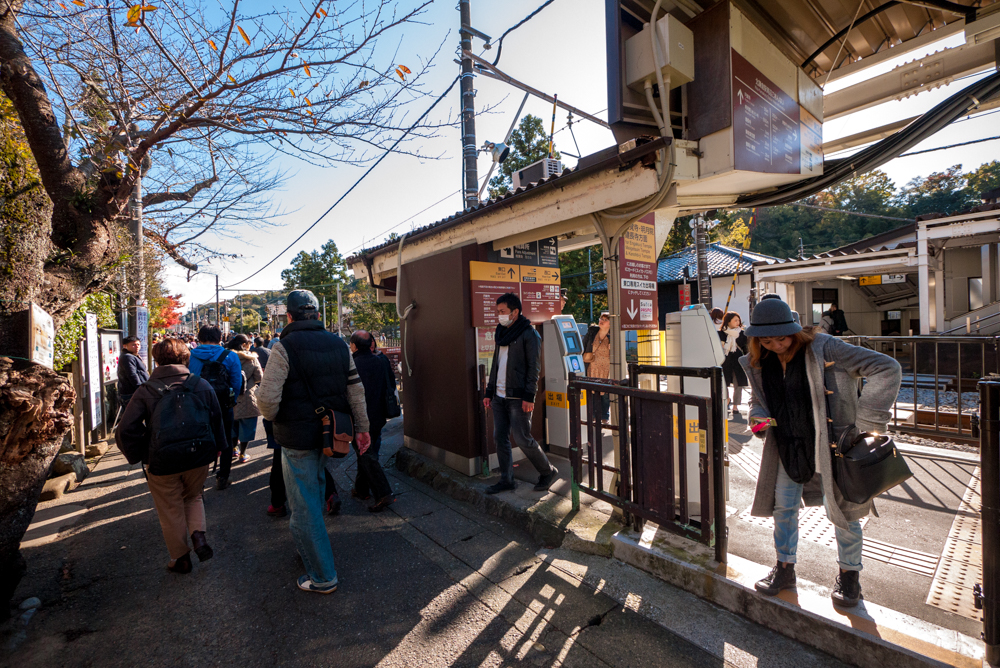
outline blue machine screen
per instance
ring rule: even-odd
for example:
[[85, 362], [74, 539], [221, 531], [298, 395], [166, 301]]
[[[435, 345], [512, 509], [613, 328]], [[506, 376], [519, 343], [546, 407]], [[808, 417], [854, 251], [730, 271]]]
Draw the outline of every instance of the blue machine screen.
[[566, 344], [566, 350], [567, 354], [578, 354], [582, 352], [582, 346], [577, 332], [564, 332], [563, 336]]
[[579, 358], [575, 357], [570, 357], [570, 363], [572, 372], [577, 373], [582, 372], [582, 370], [579, 362]]

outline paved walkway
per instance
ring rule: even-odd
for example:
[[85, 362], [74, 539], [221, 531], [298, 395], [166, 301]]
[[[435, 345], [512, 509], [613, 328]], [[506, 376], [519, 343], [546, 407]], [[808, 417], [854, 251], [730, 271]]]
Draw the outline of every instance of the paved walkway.
[[[173, 666], [177, 665], [304, 666], [678, 666], [841, 667], [829, 657], [741, 619], [619, 562], [563, 550], [546, 550], [507, 525], [389, 470], [399, 501], [387, 512], [375, 516], [345, 494], [342, 515], [328, 520], [342, 585], [332, 597], [299, 592], [294, 579], [303, 572], [284, 519], [267, 518], [269, 453], [259, 442], [251, 451], [256, 459], [234, 468], [234, 485], [225, 492], [206, 490], [209, 537], [217, 555], [185, 577], [168, 573], [162, 539], [142, 473], [111, 450], [88, 483], [63, 499], [40, 506], [42, 522], [74, 525], [24, 550], [30, 568], [14, 599], [39, 596], [43, 606], [23, 629], [13, 622], [2, 629], [6, 666]], [[386, 433], [385, 459], [399, 446], [401, 424], [397, 420]], [[339, 462], [337, 482], [346, 491], [355, 462], [352, 457]], [[74, 516], [59, 521], [59, 505], [74, 506]]]

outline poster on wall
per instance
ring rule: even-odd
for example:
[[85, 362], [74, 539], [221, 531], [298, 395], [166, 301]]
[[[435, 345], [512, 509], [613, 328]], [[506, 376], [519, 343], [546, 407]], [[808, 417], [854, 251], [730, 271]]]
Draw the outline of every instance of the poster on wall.
[[85, 368], [88, 404], [89, 430], [95, 430], [103, 423], [102, 380], [102, 373], [100, 359], [99, 337], [97, 321], [97, 315], [90, 313], [85, 313]]
[[149, 320], [149, 312], [147, 307], [137, 307], [136, 310], [136, 336], [138, 337], [140, 344], [138, 355], [148, 367], [149, 357], [148, 350], [149, 334], [148, 330]]
[[29, 340], [30, 356], [31, 361], [44, 365], [51, 369], [54, 365], [54, 347], [55, 331], [53, 318], [47, 312], [33, 302], [30, 306]]
[[99, 331], [102, 374], [102, 380], [104, 384], [108, 384], [117, 382], [119, 361], [121, 355], [122, 337], [122, 332], [118, 330], [109, 330], [103, 329]]

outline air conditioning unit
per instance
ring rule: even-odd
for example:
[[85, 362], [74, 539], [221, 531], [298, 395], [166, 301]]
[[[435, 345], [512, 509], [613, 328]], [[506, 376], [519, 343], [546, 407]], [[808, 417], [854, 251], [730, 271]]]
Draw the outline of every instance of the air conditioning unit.
[[521, 187], [530, 185], [550, 176], [561, 174], [563, 167], [561, 161], [550, 158], [545, 158], [512, 173], [512, 177], [513, 191]]

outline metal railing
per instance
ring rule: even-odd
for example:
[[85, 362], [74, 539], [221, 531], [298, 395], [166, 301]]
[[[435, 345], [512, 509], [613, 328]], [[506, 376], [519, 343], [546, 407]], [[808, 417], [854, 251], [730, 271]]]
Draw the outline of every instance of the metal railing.
[[[725, 456], [723, 387], [721, 367], [701, 369], [630, 365], [630, 385], [623, 385], [615, 381], [571, 375], [568, 390], [570, 413], [570, 458], [572, 466], [572, 500], [574, 509], [580, 509], [580, 491], [622, 509], [627, 521], [640, 531], [645, 520], [654, 522], [662, 529], [714, 547], [717, 562], [725, 562], [727, 553], [724, 463]], [[633, 384], [640, 373], [709, 379], [712, 389], [709, 397], [640, 389]], [[619, 458], [615, 465], [605, 463], [604, 429], [596, 410], [601, 393], [616, 397], [618, 428], [611, 438], [617, 438]], [[689, 444], [697, 447], [697, 482], [689, 477]], [[581, 393], [586, 393], [587, 418], [580, 418]], [[688, 408], [697, 413], [695, 420], [688, 419]], [[582, 444], [584, 428], [587, 435], [587, 442]], [[697, 440], [688, 439], [689, 431]]]
[[986, 658], [989, 665], [996, 665], [1000, 660], [1000, 381], [987, 381], [978, 384], [982, 413], [980, 436], [981, 478], [981, 516], [982, 582], [973, 588], [975, 607], [983, 611], [983, 632], [982, 637], [986, 647]]
[[[892, 410], [891, 429], [900, 432], [973, 444], [979, 444], [975, 429], [978, 418], [978, 406], [965, 406], [963, 400], [967, 394], [975, 394], [978, 381], [992, 374], [1000, 373], [1000, 337], [931, 335], [933, 336], [852, 336], [840, 337], [847, 342], [881, 352], [895, 358], [904, 367], [900, 394], [905, 397], [908, 390], [910, 401], [896, 399]], [[954, 411], [950, 403], [954, 394]]]

